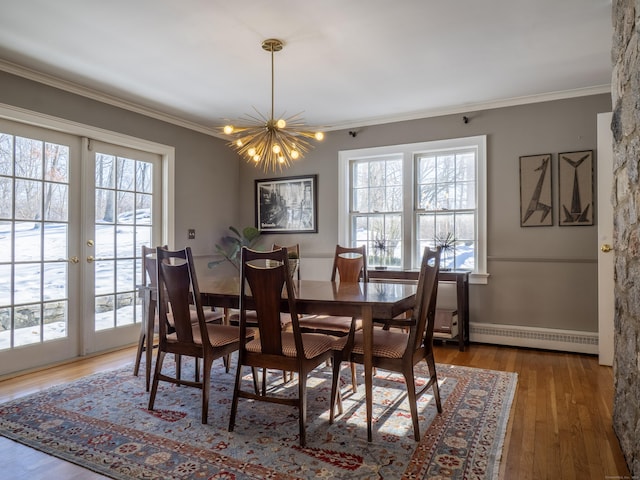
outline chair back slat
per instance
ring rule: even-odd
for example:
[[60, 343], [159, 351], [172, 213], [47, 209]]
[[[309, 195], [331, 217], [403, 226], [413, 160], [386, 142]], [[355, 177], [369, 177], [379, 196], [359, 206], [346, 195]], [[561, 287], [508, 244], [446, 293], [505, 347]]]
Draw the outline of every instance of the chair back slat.
[[412, 318], [410, 334], [406, 355], [412, 355], [414, 351], [420, 348], [424, 345], [430, 345], [433, 339], [433, 333], [437, 300], [438, 278], [440, 259], [440, 249], [431, 250], [426, 246], [422, 259], [419, 275], [415, 306], [412, 312]]
[[160, 316], [161, 320], [166, 320], [160, 322], [160, 341], [164, 341], [166, 336], [167, 314], [172, 313], [176, 336], [179, 343], [192, 344], [194, 343], [190, 305], [195, 303], [203, 343], [208, 345], [208, 338], [198, 285], [190, 246], [183, 250], [170, 251], [162, 247], [157, 247], [156, 252], [157, 279]]
[[364, 245], [357, 247], [344, 247], [337, 244], [334, 259], [331, 280], [335, 281], [337, 276], [341, 282], [346, 282], [353, 283], [358, 282], [362, 279], [366, 283], [368, 280], [366, 250]]
[[282, 306], [282, 293], [284, 288], [289, 293], [288, 309], [293, 321], [297, 323], [297, 317], [295, 310], [294, 294], [289, 273], [287, 249], [284, 248], [270, 252], [259, 252], [251, 250], [245, 247], [242, 251], [241, 277], [240, 318], [241, 329], [246, 322], [246, 313], [249, 303], [256, 314], [262, 351], [263, 354], [283, 355], [281, 334], [282, 330], [281, 318]]

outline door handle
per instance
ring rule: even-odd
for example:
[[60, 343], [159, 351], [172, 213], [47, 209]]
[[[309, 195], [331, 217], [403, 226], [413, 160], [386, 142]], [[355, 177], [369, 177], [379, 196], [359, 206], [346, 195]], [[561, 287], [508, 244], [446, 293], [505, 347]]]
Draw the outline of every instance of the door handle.
[[611, 245], [609, 244], [602, 244], [601, 248], [600, 248], [603, 253], [608, 253], [612, 251], [613, 249]]

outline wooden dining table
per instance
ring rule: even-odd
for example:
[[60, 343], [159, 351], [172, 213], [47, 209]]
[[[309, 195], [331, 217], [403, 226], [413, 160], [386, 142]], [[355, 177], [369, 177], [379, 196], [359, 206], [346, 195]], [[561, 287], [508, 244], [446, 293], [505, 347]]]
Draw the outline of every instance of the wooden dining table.
[[[373, 363], [372, 359], [373, 325], [373, 318], [392, 318], [405, 312], [413, 307], [417, 288], [415, 284], [388, 282], [365, 283], [367, 282], [352, 283], [310, 280], [294, 280], [297, 313], [348, 316], [361, 318], [363, 327], [365, 387], [366, 392], [367, 430], [368, 441], [372, 442], [372, 381]], [[230, 308], [239, 308], [239, 279], [235, 277], [220, 278], [212, 277], [198, 278], [199, 288], [204, 305], [223, 307], [227, 313]]]

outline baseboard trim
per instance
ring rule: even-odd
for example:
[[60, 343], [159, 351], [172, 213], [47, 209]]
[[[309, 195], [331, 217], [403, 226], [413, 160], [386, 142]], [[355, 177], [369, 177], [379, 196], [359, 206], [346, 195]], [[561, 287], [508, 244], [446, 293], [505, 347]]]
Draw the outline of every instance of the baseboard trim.
[[578, 331], [531, 327], [480, 323], [470, 322], [470, 340], [474, 342], [534, 348], [591, 354], [598, 354], [598, 333]]

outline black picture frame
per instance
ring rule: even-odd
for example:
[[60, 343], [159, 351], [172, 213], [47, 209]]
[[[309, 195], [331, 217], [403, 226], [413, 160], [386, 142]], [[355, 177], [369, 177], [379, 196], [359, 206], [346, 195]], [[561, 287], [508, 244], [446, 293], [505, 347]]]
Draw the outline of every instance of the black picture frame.
[[317, 220], [317, 192], [318, 174], [283, 177], [255, 180], [255, 217], [256, 227], [263, 233], [317, 233], [318, 229]]
[[536, 155], [523, 156], [519, 157], [520, 165], [520, 227], [529, 227], [552, 226], [553, 222], [552, 172], [552, 155], [548, 153]]
[[559, 214], [559, 226], [589, 226], [594, 225], [595, 204], [594, 197], [594, 165], [593, 150], [583, 150], [585, 151], [563, 152], [558, 154]]

